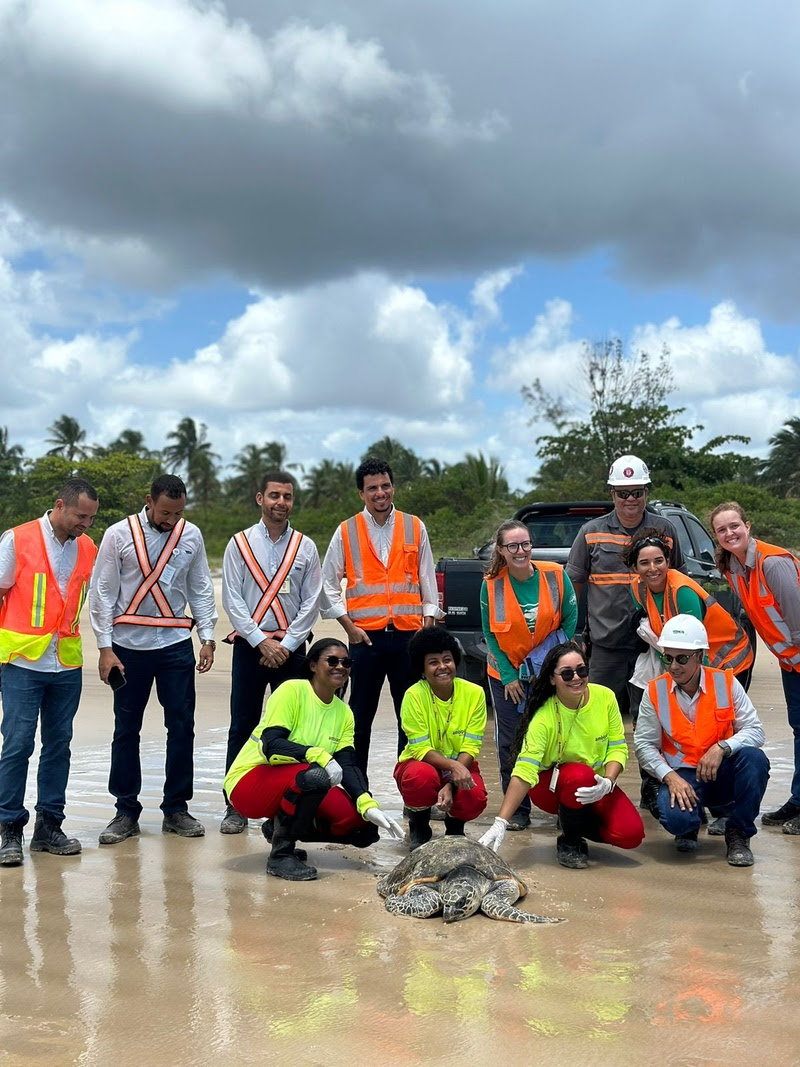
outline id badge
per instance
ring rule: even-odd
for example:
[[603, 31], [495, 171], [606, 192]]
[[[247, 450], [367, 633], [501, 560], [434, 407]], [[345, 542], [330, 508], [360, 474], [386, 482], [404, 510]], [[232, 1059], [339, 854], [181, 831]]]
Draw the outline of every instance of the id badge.
[[173, 580], [177, 569], [171, 563], [165, 566], [159, 579], [159, 583], [167, 587], [171, 586]]
[[290, 577], [287, 576], [279, 589], [279, 593], [281, 594], [290, 595]]
[[557, 785], [560, 770], [557, 765], [553, 770], [550, 782], [549, 789], [551, 792], [555, 792]]

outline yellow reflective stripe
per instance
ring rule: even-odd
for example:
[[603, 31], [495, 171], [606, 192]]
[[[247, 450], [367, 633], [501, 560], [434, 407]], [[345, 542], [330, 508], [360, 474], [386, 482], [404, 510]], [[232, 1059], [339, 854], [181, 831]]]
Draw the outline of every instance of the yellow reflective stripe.
[[88, 584], [85, 580], [82, 584], [75, 616], [70, 627], [71, 633], [75, 634], [79, 626], [80, 616], [87, 596]]
[[34, 574], [33, 583], [33, 593], [31, 615], [31, 624], [32, 628], [41, 628], [44, 624], [44, 620], [46, 593], [46, 573], [42, 572], [38, 572]]

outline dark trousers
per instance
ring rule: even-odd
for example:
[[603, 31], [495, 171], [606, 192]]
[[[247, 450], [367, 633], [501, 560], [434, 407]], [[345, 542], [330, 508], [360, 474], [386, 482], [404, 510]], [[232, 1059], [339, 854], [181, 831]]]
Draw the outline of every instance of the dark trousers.
[[285, 680], [305, 677], [305, 642], [297, 650], [291, 653], [285, 663], [276, 668], [260, 666], [261, 652], [241, 637], [236, 637], [233, 647], [230, 710], [231, 717], [227, 745], [225, 768], [226, 773], [257, 726], [263, 712], [264, 700], [267, 688], [273, 693]]
[[781, 677], [787, 708], [788, 722], [793, 732], [794, 752], [794, 770], [791, 788], [791, 799], [793, 803], [800, 804], [800, 671], [781, 671]]
[[[503, 793], [507, 791], [512, 769], [510, 750], [515, 738], [525, 704], [516, 705], [505, 697], [505, 688], [502, 682], [489, 675], [489, 683], [495, 721], [495, 738], [501, 782]], [[527, 793], [516, 810], [529, 818], [531, 810], [531, 801]]]
[[682, 811], [678, 805], [670, 808], [670, 796], [668, 786], [662, 784], [659, 790], [658, 803], [660, 822], [669, 833], [680, 836], [697, 831], [701, 825], [702, 807], [724, 808], [732, 802], [732, 812], [728, 819], [728, 827], [738, 828], [748, 839], [758, 833], [754, 821], [758, 815], [769, 777], [770, 762], [761, 749], [750, 746], [740, 749], [720, 764], [715, 781], [705, 782], [697, 780], [694, 768], [681, 768], [676, 772], [692, 785], [700, 803], [692, 810]]
[[355, 721], [355, 734], [354, 745], [357, 764], [367, 776], [371, 732], [384, 682], [388, 679], [397, 722], [398, 740], [397, 753], [398, 757], [408, 741], [400, 725], [400, 713], [403, 696], [407, 690], [417, 679], [412, 676], [407, 646], [415, 631], [386, 630], [368, 631], [372, 644], [350, 644], [349, 652], [352, 659], [350, 705]]
[[[636, 648], [623, 646], [611, 647], [600, 646], [592, 643], [589, 664], [590, 673], [589, 678], [590, 682], [610, 688], [616, 696], [620, 711], [623, 716], [631, 711], [631, 694], [629, 689], [628, 680], [633, 673], [638, 655]], [[634, 710], [638, 715], [638, 701]]]
[[161, 649], [151, 650], [133, 650], [114, 644], [113, 650], [125, 668], [126, 685], [114, 694], [114, 710], [115, 724], [112, 744], [109, 792], [115, 797], [118, 812], [138, 819], [143, 807], [138, 799], [142, 783], [140, 752], [140, 735], [145, 710], [154, 682], [158, 699], [162, 706], [167, 734], [165, 780], [161, 809], [165, 815], [187, 810], [193, 791], [193, 754], [195, 699], [195, 658], [191, 638]]

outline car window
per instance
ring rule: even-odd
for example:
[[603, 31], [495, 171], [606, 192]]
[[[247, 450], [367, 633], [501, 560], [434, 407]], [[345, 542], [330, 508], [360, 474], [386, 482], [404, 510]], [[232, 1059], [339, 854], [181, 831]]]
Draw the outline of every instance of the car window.
[[714, 560], [714, 544], [710, 536], [704, 528], [697, 520], [687, 515], [684, 520], [688, 527], [692, 538], [695, 543], [696, 549], [695, 555], [701, 557], [703, 552], [707, 553], [710, 559]]
[[537, 548], [567, 548], [571, 547], [579, 531], [585, 523], [587, 518], [585, 514], [572, 516], [551, 516], [533, 517], [526, 520], [532, 541]]
[[668, 514], [669, 520], [673, 525], [677, 533], [680, 547], [685, 558], [687, 559], [696, 557], [696, 553], [687, 529], [684, 523], [682, 514]]

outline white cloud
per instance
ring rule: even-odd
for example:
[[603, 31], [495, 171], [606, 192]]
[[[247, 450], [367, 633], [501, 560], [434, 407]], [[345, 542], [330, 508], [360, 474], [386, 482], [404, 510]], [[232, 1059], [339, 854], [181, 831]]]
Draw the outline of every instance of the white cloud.
[[489, 381], [490, 387], [497, 390], [520, 390], [523, 385], [530, 385], [537, 377], [546, 390], [559, 394], [564, 392], [572, 395], [576, 387], [580, 390], [581, 375], [580, 370], [585, 344], [584, 339], [573, 337], [574, 315], [570, 301], [558, 298], [547, 301], [544, 312], [537, 315], [533, 326], [524, 336], [512, 338], [506, 345], [495, 350], [491, 359], [492, 372]]

